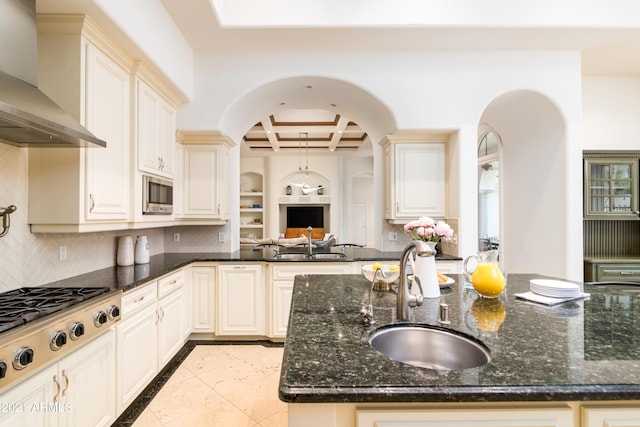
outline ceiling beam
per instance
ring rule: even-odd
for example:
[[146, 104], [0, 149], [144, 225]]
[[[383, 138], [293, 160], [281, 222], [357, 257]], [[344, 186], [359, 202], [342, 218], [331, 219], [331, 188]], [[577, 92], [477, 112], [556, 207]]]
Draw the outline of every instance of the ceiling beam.
[[338, 123], [337, 121], [335, 133], [332, 136], [331, 142], [329, 146], [329, 151], [334, 151], [340, 142], [342, 136], [350, 121], [343, 116], [339, 116]]
[[262, 126], [266, 133], [266, 135], [273, 150], [274, 151], [279, 151], [280, 147], [276, 136], [274, 131], [273, 130], [272, 124], [269, 120], [265, 120], [261, 122]]

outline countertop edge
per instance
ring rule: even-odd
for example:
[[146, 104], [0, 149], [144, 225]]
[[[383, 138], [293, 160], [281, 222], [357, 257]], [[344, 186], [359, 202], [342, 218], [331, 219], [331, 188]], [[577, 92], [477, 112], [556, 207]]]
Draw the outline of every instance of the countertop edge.
[[316, 387], [307, 388], [289, 387], [279, 387], [279, 399], [287, 403], [439, 403], [484, 402], [542, 402], [587, 401], [640, 400], [640, 385], [632, 384], [630, 385], [600, 385], [586, 386], [582, 385], [566, 386], [513, 386], [471, 387], [467, 386], [447, 387], [432, 387], [400, 389], [396, 387], [385, 388], [381, 387], [354, 388]]

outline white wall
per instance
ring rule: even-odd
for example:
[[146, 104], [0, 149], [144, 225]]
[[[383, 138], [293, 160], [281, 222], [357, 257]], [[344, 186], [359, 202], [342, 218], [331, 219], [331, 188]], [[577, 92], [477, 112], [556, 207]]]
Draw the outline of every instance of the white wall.
[[181, 32], [160, 1], [154, 0], [46, 0], [36, 0], [36, 13], [86, 14], [102, 29], [108, 33], [118, 45], [134, 58], [142, 60], [166, 76], [186, 98], [190, 99], [193, 95], [193, 51]]
[[582, 88], [583, 124], [582, 130], [583, 149], [640, 150], [640, 76], [636, 77], [583, 77]]
[[[382, 191], [382, 167], [377, 143], [386, 134], [398, 131], [448, 130], [454, 132], [455, 140], [451, 147], [458, 157], [449, 158], [451, 168], [459, 173], [450, 179], [448, 193], [457, 199], [449, 201], [448, 217], [459, 218], [460, 256], [468, 256], [477, 249], [477, 178], [476, 174], [478, 125], [485, 108], [495, 99], [506, 93], [524, 90], [539, 94], [555, 107], [566, 128], [562, 143], [563, 159], [569, 159], [566, 172], [557, 176], [556, 188], [564, 194], [581, 194], [580, 152], [580, 93], [580, 54], [575, 51], [504, 51], [312, 52], [261, 52], [196, 54], [195, 96], [193, 103], [182, 108], [179, 115], [179, 129], [217, 129], [239, 141], [242, 134], [257, 121], [278, 110], [281, 102], [286, 102], [286, 108], [312, 106], [330, 109], [329, 100], [337, 105], [336, 110], [360, 124], [370, 134], [374, 148], [374, 185]], [[550, 269], [549, 273], [572, 278], [581, 278], [581, 240], [576, 240], [578, 225], [560, 227], [561, 240], [570, 242], [555, 255], [563, 267]], [[569, 198], [560, 208], [549, 199], [541, 202], [539, 208], [560, 215], [562, 224], [581, 224], [581, 199]], [[378, 247], [384, 248], [382, 237], [382, 198], [377, 196], [374, 208], [378, 214]], [[545, 150], [531, 150], [532, 160], [528, 165], [545, 164]], [[522, 174], [533, 177], [541, 172], [523, 163]], [[545, 272], [537, 260], [530, 259], [529, 271]], [[535, 218], [524, 216], [517, 219], [517, 227]], [[305, 78], [319, 86], [310, 90], [304, 88]]]

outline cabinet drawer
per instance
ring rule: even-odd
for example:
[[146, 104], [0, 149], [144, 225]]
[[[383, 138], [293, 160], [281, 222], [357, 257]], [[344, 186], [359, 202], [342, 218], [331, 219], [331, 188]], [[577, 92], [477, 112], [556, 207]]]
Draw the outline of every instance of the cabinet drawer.
[[351, 265], [348, 263], [335, 264], [325, 263], [291, 263], [293, 264], [274, 265], [272, 269], [272, 279], [279, 280], [293, 279], [296, 275], [305, 274], [347, 274], [351, 272]]
[[615, 280], [620, 281], [640, 281], [640, 264], [632, 263], [623, 263], [619, 264], [598, 264], [596, 267], [596, 280], [599, 281]]
[[172, 292], [178, 288], [182, 287], [184, 283], [184, 272], [185, 271], [181, 270], [170, 274], [158, 280], [158, 298], [162, 298]]
[[640, 408], [633, 406], [595, 405], [586, 405], [581, 408], [582, 416], [582, 427], [626, 426], [630, 427], [640, 425]]
[[146, 307], [157, 304], [157, 291], [156, 282], [154, 281], [128, 292], [123, 295], [121, 304], [122, 312], [122, 319], [128, 318], [136, 314]]

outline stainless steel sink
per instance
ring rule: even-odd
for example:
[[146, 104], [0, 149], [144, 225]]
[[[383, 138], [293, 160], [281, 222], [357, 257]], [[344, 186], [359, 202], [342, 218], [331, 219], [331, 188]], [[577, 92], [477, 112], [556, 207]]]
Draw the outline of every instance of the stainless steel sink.
[[309, 254], [303, 253], [279, 253], [274, 256], [275, 259], [297, 260], [309, 260], [310, 258]]
[[481, 366], [491, 361], [490, 351], [483, 343], [468, 335], [434, 326], [422, 324], [389, 324], [376, 329], [369, 335], [369, 343], [377, 351], [394, 360], [414, 366], [425, 368], [441, 370], [462, 370]]
[[336, 259], [337, 260], [346, 258], [346, 255], [341, 253], [315, 253], [311, 256], [316, 259], [327, 259], [332, 260]]

